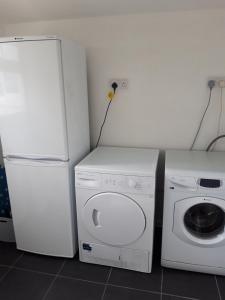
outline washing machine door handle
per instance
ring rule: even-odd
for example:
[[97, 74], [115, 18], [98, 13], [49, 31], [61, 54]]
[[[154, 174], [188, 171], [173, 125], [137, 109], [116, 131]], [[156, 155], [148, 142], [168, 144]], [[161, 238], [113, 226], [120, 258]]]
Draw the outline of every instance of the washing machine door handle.
[[96, 227], [100, 227], [101, 226], [100, 223], [100, 211], [96, 209], [93, 209], [92, 215], [92, 219], [94, 224]]

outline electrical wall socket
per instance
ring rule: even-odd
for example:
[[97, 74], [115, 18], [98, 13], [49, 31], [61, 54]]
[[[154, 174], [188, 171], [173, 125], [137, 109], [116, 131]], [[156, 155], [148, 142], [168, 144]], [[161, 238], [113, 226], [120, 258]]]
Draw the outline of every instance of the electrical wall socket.
[[113, 83], [116, 82], [118, 86], [118, 89], [127, 89], [128, 87], [128, 79], [122, 78], [124, 79], [113, 78], [115, 79], [110, 79], [109, 83], [109, 87], [111, 88]]
[[209, 78], [211, 79], [207, 81], [209, 82], [211, 80], [215, 81], [215, 87], [224, 88], [225, 88], [225, 77], [215, 77], [213, 78]]
[[225, 79], [221, 80], [218, 81], [218, 86], [221, 88], [225, 88]]

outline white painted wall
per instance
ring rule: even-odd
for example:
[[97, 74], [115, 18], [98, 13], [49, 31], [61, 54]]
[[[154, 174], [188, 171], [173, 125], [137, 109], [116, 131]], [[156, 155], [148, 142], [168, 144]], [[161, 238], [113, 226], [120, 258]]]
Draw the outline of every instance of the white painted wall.
[[[201, 116], [208, 99], [208, 92], [206, 85], [208, 78], [216, 76], [225, 76], [225, 10], [220, 11], [206, 11], [163, 13], [155, 13], [151, 14], [92, 18], [16, 24], [7, 24], [4, 29], [4, 35], [21, 35], [56, 34], [79, 41], [87, 48], [91, 133], [92, 145], [96, 142], [97, 137], [107, 104], [105, 99], [109, 78], [121, 77], [129, 79], [129, 89], [118, 93], [109, 113], [102, 137], [101, 144], [110, 145], [189, 149]], [[216, 135], [217, 127], [217, 118], [219, 111], [219, 91], [214, 91], [212, 105], [196, 147], [203, 150], [210, 140]], [[225, 143], [220, 143], [217, 149], [225, 149]]]

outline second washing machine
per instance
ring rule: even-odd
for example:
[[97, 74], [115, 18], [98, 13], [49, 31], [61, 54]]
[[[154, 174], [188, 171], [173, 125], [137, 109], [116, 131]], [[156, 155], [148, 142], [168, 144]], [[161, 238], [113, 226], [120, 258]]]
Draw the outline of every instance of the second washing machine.
[[127, 148], [107, 147], [100, 147], [95, 150], [76, 166], [75, 171], [76, 199], [78, 223], [79, 251], [81, 261], [85, 262], [112, 266], [150, 273], [152, 265], [153, 237], [154, 227], [155, 199], [155, 179], [159, 150]]
[[164, 211], [163, 222], [162, 257], [162, 265], [166, 267], [216, 274], [225, 275], [225, 152], [188, 151], [166, 151], [165, 178]]

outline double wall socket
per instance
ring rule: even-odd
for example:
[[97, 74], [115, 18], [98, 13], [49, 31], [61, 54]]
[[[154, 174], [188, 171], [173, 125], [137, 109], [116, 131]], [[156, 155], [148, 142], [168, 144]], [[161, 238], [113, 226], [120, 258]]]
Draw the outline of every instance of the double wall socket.
[[208, 82], [212, 80], [213, 81], [215, 81], [215, 87], [224, 88], [225, 88], [225, 77], [217, 77], [213, 78], [210, 78], [210, 80], [208, 80]]
[[110, 79], [109, 82], [109, 87], [111, 88], [113, 83], [115, 83], [113, 82], [117, 83], [118, 87], [118, 89], [127, 89], [128, 87], [128, 79], [122, 78], [124, 79], [114, 78], [112, 79]]

